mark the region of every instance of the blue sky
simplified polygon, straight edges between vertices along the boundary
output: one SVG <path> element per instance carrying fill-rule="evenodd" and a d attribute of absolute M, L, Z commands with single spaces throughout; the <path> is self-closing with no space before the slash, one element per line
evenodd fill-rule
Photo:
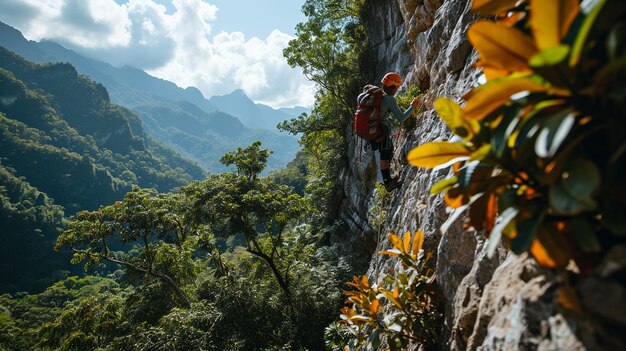
<path fill-rule="evenodd" d="M 207 97 L 227 94 L 236 89 L 243 89 L 251 99 L 275 107 L 312 106 L 315 86 L 304 78 L 300 70 L 288 66 L 281 53 L 295 33 L 295 25 L 306 20 L 301 11 L 304 0 L 0 0 L 0 20 L 18 29 L 30 40 L 53 40 L 82 54 L 119 66 L 128 65 L 140 68 L 155 76 L 172 81 L 182 87 L 195 86 Z"/>
<path fill-rule="evenodd" d="M 223 31 L 228 32 L 241 31 L 247 36 L 255 36 L 261 38 L 265 38 L 275 29 L 291 35 L 295 34 L 295 25 L 300 22 L 304 22 L 306 18 L 300 10 L 305 0 L 214 0 L 209 2 L 217 6 L 218 10 L 217 19 L 214 23 L 214 29 L 215 33 Z M 155 2 L 166 6 L 168 12 L 172 13 L 175 9 L 170 0 L 155 0 Z M 117 3 L 123 4 L 128 2 L 128 0 L 116 0 Z"/>

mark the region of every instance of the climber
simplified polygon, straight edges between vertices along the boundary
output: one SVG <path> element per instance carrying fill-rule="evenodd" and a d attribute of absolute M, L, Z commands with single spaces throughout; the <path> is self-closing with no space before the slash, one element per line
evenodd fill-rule
<path fill-rule="evenodd" d="M 379 167 L 384 182 L 385 190 L 392 191 L 402 185 L 402 181 L 397 177 L 391 177 L 390 163 L 393 155 L 393 145 L 390 134 L 391 130 L 391 126 L 388 119 L 390 114 L 401 123 L 405 121 L 410 116 L 414 109 L 421 104 L 421 98 L 415 98 L 411 101 L 411 105 L 406 111 L 402 112 L 399 108 L 396 100 L 394 96 L 403 82 L 399 74 L 392 72 L 385 75 L 381 81 L 382 85 L 383 94 L 380 106 L 380 122 L 382 135 L 379 138 L 368 141 L 374 151 L 378 150 L 380 155 L 380 163 Z"/>

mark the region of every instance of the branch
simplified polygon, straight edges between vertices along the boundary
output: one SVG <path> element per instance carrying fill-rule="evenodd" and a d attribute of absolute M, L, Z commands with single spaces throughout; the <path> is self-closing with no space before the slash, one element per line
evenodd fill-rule
<path fill-rule="evenodd" d="M 118 259 L 114 257 L 110 257 L 108 253 L 101 256 L 103 260 L 122 266 L 124 266 L 160 279 L 166 282 L 171 286 L 182 301 L 186 308 L 190 308 L 190 303 L 188 299 L 184 293 L 173 279 L 167 275 L 154 272 L 149 269 L 144 268 L 140 266 L 135 265 L 129 262 Z M 80 250 L 73 247 L 72 246 L 71 250 L 76 253 L 83 253 L 88 255 L 91 260 L 94 254 L 86 250 Z"/>

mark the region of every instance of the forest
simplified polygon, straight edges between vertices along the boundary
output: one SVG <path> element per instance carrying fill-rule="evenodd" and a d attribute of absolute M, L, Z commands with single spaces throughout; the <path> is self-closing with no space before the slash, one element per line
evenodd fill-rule
<path fill-rule="evenodd" d="M 0 47 L 2 142 L 2 228 L 15 228 L 3 234 L 0 348 L 10 350 L 41 349 L 59 350 L 132 349 L 173 350 L 324 349 L 324 329 L 335 319 L 343 301 L 341 289 L 355 272 L 364 272 L 368 259 L 331 238 L 346 233 L 335 213 L 340 199 L 337 171 L 345 159 L 343 125 L 332 123 L 338 105 L 347 114 L 351 92 L 358 88 L 358 41 L 364 38 L 359 26 L 357 3 L 347 4 L 353 15 L 328 22 L 325 15 L 335 10 L 312 1 L 303 8 L 311 20 L 298 28 L 299 37 L 285 53 L 294 66 L 313 59 L 316 51 L 325 50 L 327 62 L 312 62 L 309 71 L 316 72 L 330 61 L 338 62 L 337 71 L 327 76 L 315 73 L 316 81 L 329 84 L 333 91 L 322 92 L 313 113 L 279 126 L 286 132 L 303 135 L 302 150 L 286 168 L 261 176 L 271 152 L 258 141 L 221 155 L 221 163 L 232 171 L 207 175 L 197 166 L 145 136 L 140 119 L 131 111 L 112 104 L 103 86 L 80 75 L 70 64 L 34 64 Z M 324 40 L 310 43 L 307 37 L 324 34 Z M 338 47 L 331 41 L 336 34 L 346 46 Z M 345 92 L 346 83 L 354 88 Z"/>

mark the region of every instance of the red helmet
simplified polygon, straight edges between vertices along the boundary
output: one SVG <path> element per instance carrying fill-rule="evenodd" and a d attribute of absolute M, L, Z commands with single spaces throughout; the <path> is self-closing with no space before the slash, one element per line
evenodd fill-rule
<path fill-rule="evenodd" d="M 399 74 L 392 72 L 390 72 L 385 75 L 381 81 L 382 84 L 386 86 L 394 86 L 398 87 L 402 84 L 402 80 Z"/>

